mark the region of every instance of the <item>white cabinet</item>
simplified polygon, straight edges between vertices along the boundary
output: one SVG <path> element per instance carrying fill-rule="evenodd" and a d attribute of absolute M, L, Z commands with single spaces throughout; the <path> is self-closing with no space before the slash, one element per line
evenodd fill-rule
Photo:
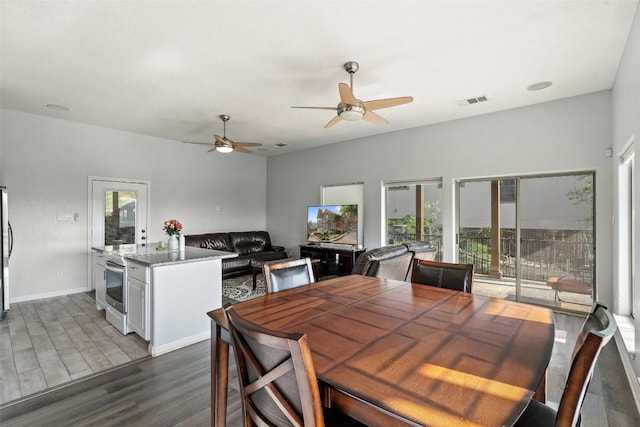
<path fill-rule="evenodd" d="M 150 285 L 149 268 L 144 265 L 133 262 L 129 260 L 127 262 L 127 325 L 129 330 L 135 332 L 145 340 L 149 340 L 151 335 L 150 326 Z"/>
<path fill-rule="evenodd" d="M 96 304 L 96 308 L 100 310 L 107 308 L 106 297 L 106 281 L 105 256 L 97 252 L 93 252 L 93 287 L 95 291 Z"/>

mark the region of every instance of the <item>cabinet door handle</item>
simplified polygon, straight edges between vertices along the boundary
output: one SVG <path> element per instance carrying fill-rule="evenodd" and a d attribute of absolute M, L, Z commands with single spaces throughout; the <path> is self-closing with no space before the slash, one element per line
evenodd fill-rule
<path fill-rule="evenodd" d="M 106 280 L 106 270 L 103 270 L 103 280 Z"/>

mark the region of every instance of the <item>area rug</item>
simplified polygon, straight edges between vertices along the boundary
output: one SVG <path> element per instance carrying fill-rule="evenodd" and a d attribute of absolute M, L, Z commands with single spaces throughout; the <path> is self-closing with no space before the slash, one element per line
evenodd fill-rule
<path fill-rule="evenodd" d="M 230 300 L 231 303 L 245 301 L 256 297 L 265 295 L 266 291 L 264 279 L 263 275 L 258 275 L 256 283 L 256 289 L 253 291 L 253 278 L 251 274 L 248 275 L 226 279 L 224 279 L 222 283 L 223 287 L 223 300 Z"/>

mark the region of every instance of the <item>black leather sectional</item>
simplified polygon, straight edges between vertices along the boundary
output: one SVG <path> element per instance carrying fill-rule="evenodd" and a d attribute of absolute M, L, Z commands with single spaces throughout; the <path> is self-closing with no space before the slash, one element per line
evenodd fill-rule
<path fill-rule="evenodd" d="M 245 231 L 243 232 L 232 232 L 210 233 L 194 235 L 185 235 L 185 245 L 203 248 L 237 253 L 238 257 L 230 258 L 222 260 L 222 275 L 223 279 L 240 276 L 251 273 L 251 261 L 259 262 L 275 260 L 287 258 L 287 254 L 284 247 L 271 245 L 270 234 L 265 231 Z"/>

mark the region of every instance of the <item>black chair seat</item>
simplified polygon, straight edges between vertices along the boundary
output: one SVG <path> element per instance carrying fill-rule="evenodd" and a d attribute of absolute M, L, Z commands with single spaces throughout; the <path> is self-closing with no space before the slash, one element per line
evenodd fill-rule
<path fill-rule="evenodd" d="M 531 400 L 529 404 L 521 416 L 516 423 L 514 427 L 531 427 L 554 426 L 556 421 L 557 413 L 554 409 L 536 400 Z"/>

